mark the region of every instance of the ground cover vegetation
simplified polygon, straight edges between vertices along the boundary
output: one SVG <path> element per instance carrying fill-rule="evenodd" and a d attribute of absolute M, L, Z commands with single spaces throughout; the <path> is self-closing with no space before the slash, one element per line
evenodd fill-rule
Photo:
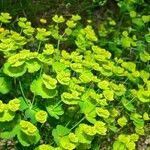
<path fill-rule="evenodd" d="M 112 150 L 140 150 L 144 149 L 149 150 L 150 146 L 149 138 L 150 132 L 150 39 L 150 31 L 149 26 L 150 18 L 148 1 L 140 0 L 118 0 L 114 1 L 104 0 L 82 1 L 64 1 L 60 4 L 56 3 L 53 9 L 57 6 L 62 4 L 69 9 L 59 10 L 57 14 L 54 10 L 50 18 L 41 15 L 36 23 L 34 16 L 42 8 L 44 13 L 48 13 L 47 8 L 40 7 L 35 10 L 28 6 L 24 7 L 27 2 L 34 3 L 37 1 L 15 1 L 15 5 L 9 6 L 18 8 L 18 10 L 12 9 L 10 12 L 6 6 L 6 1 L 1 1 L 1 9 L 6 11 L 0 12 L 0 140 L 0 149 L 9 149 L 24 150 L 28 149 L 35 150 L 97 150 L 101 149 Z M 38 1 L 38 6 L 42 6 L 42 2 Z M 79 9 L 81 5 L 84 9 Z M 29 12 L 25 9 L 33 10 Z M 73 9 L 76 3 L 77 7 Z M 107 8 L 113 4 L 113 7 Z M 20 5 L 23 7 L 16 7 Z M 104 16 L 99 14 L 101 12 Z"/>

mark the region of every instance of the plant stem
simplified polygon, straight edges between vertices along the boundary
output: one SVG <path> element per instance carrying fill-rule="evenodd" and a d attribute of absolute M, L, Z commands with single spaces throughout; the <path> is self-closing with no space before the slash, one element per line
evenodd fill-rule
<path fill-rule="evenodd" d="M 33 95 L 32 104 L 31 102 L 32 106 L 33 106 L 35 99 L 35 94 Z"/>
<path fill-rule="evenodd" d="M 59 107 L 59 104 L 63 101 L 59 101 L 54 105 L 54 107 L 55 109 L 58 105 Z"/>
<path fill-rule="evenodd" d="M 39 77 L 41 77 L 43 70 L 43 66 L 41 66 Z M 35 94 L 33 96 L 32 103 L 30 104 L 32 104 L 31 108 L 33 106 L 35 99 Z M 40 45 L 40 44 L 39 43 L 39 45 Z"/>
<path fill-rule="evenodd" d="M 60 38 L 57 43 L 57 50 L 59 50 L 60 44 Z M 65 35 L 65 31 L 61 36 L 61 38 Z"/>
<path fill-rule="evenodd" d="M 58 40 L 57 45 L 57 50 L 59 50 L 60 40 Z"/>
<path fill-rule="evenodd" d="M 29 103 L 25 95 L 23 90 L 21 81 L 19 79 L 19 85 L 21 93 L 27 105 L 29 105 Z"/>
<path fill-rule="evenodd" d="M 70 132 L 82 122 L 85 118 L 85 116 L 79 120 L 70 130 Z"/>
<path fill-rule="evenodd" d="M 41 43 L 42 43 L 40 40 L 38 47 L 37 52 L 39 52 L 41 47 Z"/>
<path fill-rule="evenodd" d="M 70 124 L 71 120 L 70 120 L 66 123 L 65 127 L 66 127 Z"/>
<path fill-rule="evenodd" d="M 33 106 L 35 99 L 35 95 L 34 93 L 33 97 L 31 105 L 32 105 L 31 108 Z M 37 51 L 38 53 L 41 47 L 41 43 L 42 43 L 40 40 Z M 43 70 L 43 67 L 42 65 L 39 76 L 40 78 Z"/>
<path fill-rule="evenodd" d="M 43 69 L 43 65 L 41 65 L 41 67 L 39 77 L 43 76 L 42 75 Z"/>

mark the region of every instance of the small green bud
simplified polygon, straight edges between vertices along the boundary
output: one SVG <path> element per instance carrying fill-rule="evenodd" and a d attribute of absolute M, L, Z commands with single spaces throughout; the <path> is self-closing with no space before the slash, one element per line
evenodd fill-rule
<path fill-rule="evenodd" d="M 118 124 L 122 127 L 126 125 L 127 124 L 127 120 L 126 117 L 122 116 L 124 117 L 122 117 L 117 120 Z"/>
<path fill-rule="evenodd" d="M 131 11 L 130 13 L 130 17 L 133 18 L 135 18 L 137 14 L 136 13 L 135 11 Z"/>
<path fill-rule="evenodd" d="M 41 123 L 45 123 L 47 119 L 48 116 L 46 111 L 41 110 L 37 112 L 35 116 L 36 120 Z"/>

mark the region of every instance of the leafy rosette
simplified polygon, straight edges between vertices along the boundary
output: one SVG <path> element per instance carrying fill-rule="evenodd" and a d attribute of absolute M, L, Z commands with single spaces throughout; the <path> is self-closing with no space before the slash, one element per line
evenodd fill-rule
<path fill-rule="evenodd" d="M 0 15 L 0 22 L 5 23 L 9 23 L 11 18 L 12 18 L 9 13 L 3 13 L 3 11 Z"/>
<path fill-rule="evenodd" d="M 31 22 L 27 21 L 27 19 L 23 17 L 20 17 L 18 20 L 18 26 L 21 27 L 22 30 L 24 34 L 28 36 L 32 36 L 35 30 L 31 25 Z"/>
<path fill-rule="evenodd" d="M 95 135 L 96 135 L 96 131 L 94 127 L 95 126 L 92 126 L 85 124 L 82 123 L 82 125 L 81 123 L 77 129 L 76 127 L 75 134 L 78 139 L 78 142 L 77 149 L 89 149 L 91 146 L 92 141 Z"/>
<path fill-rule="evenodd" d="M 141 102 L 146 103 L 150 102 L 150 90 L 139 89 L 141 90 L 137 91 L 137 97 Z"/>
<path fill-rule="evenodd" d="M 122 116 L 124 117 L 119 118 L 117 121 L 118 124 L 122 127 L 123 127 L 128 124 L 126 123 L 128 122 L 126 117 Z"/>
<path fill-rule="evenodd" d="M 104 97 L 109 101 L 113 101 L 114 99 L 114 91 L 109 89 L 110 90 L 104 90 L 103 93 Z"/>
<path fill-rule="evenodd" d="M 54 138 L 54 139 L 57 144 L 61 149 L 72 150 L 76 148 L 76 144 L 78 143 L 78 140 L 75 134 L 69 132 L 71 131 L 67 128 L 61 125 L 57 125 L 56 128 L 57 129 L 53 129 L 52 134 Z"/>
<path fill-rule="evenodd" d="M 10 100 L 8 104 L 4 104 L 1 100 L 0 103 L 0 122 L 8 122 L 14 119 L 15 115 L 16 115 L 16 111 L 18 111 L 20 106 L 20 100 L 16 98 L 12 100 Z"/>
<path fill-rule="evenodd" d="M 97 115 L 103 118 L 108 118 L 110 115 L 109 111 L 107 109 L 99 107 L 97 107 L 96 110 Z"/>
<path fill-rule="evenodd" d="M 79 95 L 81 95 L 77 92 L 75 91 L 71 93 L 65 92 L 61 95 L 61 99 L 65 104 L 70 105 L 75 105 L 79 103 L 80 99 Z"/>
<path fill-rule="evenodd" d="M 1 36 L 2 40 L 1 38 L 0 49 L 0 50 L 4 55 L 7 58 L 14 55 L 15 53 L 16 55 L 16 50 L 22 49 L 23 47 L 27 42 L 26 43 L 26 38 L 22 36 L 18 33 L 14 31 L 4 30 L 3 34 Z"/>
<path fill-rule="evenodd" d="M 65 70 L 65 71 L 58 72 L 56 77 L 59 83 L 63 85 L 69 85 L 70 79 L 70 75 L 71 75 L 69 70 Z"/>
<path fill-rule="evenodd" d="M 139 137 L 137 134 L 125 135 L 127 134 L 120 134 L 117 139 L 118 140 L 114 142 L 113 146 L 113 150 L 117 150 L 119 148 L 120 150 L 120 148 L 124 150 L 125 149 L 135 150 L 136 148 L 135 142 L 138 141 Z"/>
<path fill-rule="evenodd" d="M 102 64 L 102 67 L 100 67 L 100 73 L 104 76 L 105 76 L 109 77 L 113 75 L 113 71 L 112 71 L 114 64 L 111 62 L 106 63 L 108 64 Z"/>
<path fill-rule="evenodd" d="M 27 68 L 29 73 L 33 73 L 39 70 L 41 66 L 37 59 L 38 53 L 36 52 L 31 52 L 28 50 L 22 50 L 21 52 L 14 55 L 8 58 L 7 62 L 4 64 L 3 68 L 3 72 L 9 76 L 14 77 L 18 77 L 23 75 L 27 70 Z"/>
<path fill-rule="evenodd" d="M 34 149 L 35 150 L 60 150 L 62 149 L 58 147 L 54 147 L 50 145 L 46 144 L 43 144 Z"/>
<path fill-rule="evenodd" d="M 93 72 L 87 71 L 83 71 L 79 77 L 80 81 L 83 83 L 87 83 L 91 82 L 94 77 L 95 76 L 91 73 Z"/>
<path fill-rule="evenodd" d="M 63 149 L 70 150 L 74 150 L 76 147 L 76 143 L 72 143 L 69 138 L 68 136 L 65 136 L 61 138 L 60 141 L 60 147 Z"/>
<path fill-rule="evenodd" d="M 38 130 L 36 126 L 35 126 L 31 123 L 27 121 L 21 120 L 20 123 L 20 130 L 17 135 L 19 142 L 24 146 L 30 146 L 32 144 L 36 144 L 40 139 L 39 131 Z"/>
<path fill-rule="evenodd" d="M 51 44 L 45 44 L 45 48 L 44 48 L 42 53 L 38 55 L 38 58 L 42 63 L 50 65 L 54 63 L 53 61 L 54 61 L 52 57 L 53 55 L 51 54 L 53 54 L 55 50 L 53 45 Z"/>
<path fill-rule="evenodd" d="M 99 88 L 105 90 L 109 89 L 109 83 L 110 85 L 109 81 L 105 80 L 101 81 L 99 81 L 97 85 L 98 85 Z"/>
<path fill-rule="evenodd" d="M 122 84 L 118 84 L 118 85 L 112 82 L 110 82 L 110 88 L 114 91 L 115 95 L 120 96 L 124 95 L 126 91 L 126 87 Z"/>
<path fill-rule="evenodd" d="M 41 110 L 39 111 L 35 114 L 35 116 L 36 120 L 41 123 L 45 123 L 47 120 L 48 115 L 46 111 Z"/>
<path fill-rule="evenodd" d="M 111 53 L 102 48 L 101 48 L 97 46 L 92 46 L 92 49 L 94 53 L 94 56 L 95 60 L 99 61 L 100 63 L 103 62 L 107 62 L 109 58 L 110 60 L 111 56 Z"/>
<path fill-rule="evenodd" d="M 42 97 L 43 98 L 54 98 L 52 97 L 56 96 L 57 92 L 56 88 L 57 80 L 48 75 L 44 74 L 43 73 L 42 77 L 39 78 L 34 80 L 31 85 L 30 88 L 32 92 L 36 95 L 38 95 Z"/>
<path fill-rule="evenodd" d="M 100 121 L 96 121 L 94 125 L 94 127 L 96 131 L 97 134 L 102 135 L 106 135 L 107 129 L 104 122 Z"/>
<path fill-rule="evenodd" d="M 8 79 L 10 78 L 4 77 L 0 77 L 0 93 L 5 94 L 9 93 L 11 89 L 12 83 L 11 84 L 11 80 Z"/>
<path fill-rule="evenodd" d="M 47 38 L 51 35 L 51 31 L 48 31 L 44 28 L 37 28 L 37 30 L 36 39 L 40 41 L 45 41 L 49 39 Z"/>

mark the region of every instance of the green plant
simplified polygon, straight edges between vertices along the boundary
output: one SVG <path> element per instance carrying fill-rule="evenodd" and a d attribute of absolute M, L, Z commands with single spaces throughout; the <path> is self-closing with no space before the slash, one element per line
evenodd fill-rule
<path fill-rule="evenodd" d="M 135 145 L 141 135 L 147 134 L 147 127 L 149 119 L 150 85 L 150 75 L 148 62 L 149 62 L 150 53 L 147 51 L 140 53 L 140 64 L 131 59 L 127 60 L 118 57 L 109 51 L 99 46 L 99 37 L 94 30 L 91 24 L 84 26 L 80 23 L 81 17 L 78 15 L 73 15 L 69 19 L 62 16 L 56 15 L 52 18 L 53 23 L 44 28 L 34 28 L 26 18 L 19 18 L 17 23 L 20 29 L 19 33 L 5 28 L 5 23 L 10 22 L 11 17 L 3 18 L 10 15 L 2 13 L 0 17 L 2 25 L 0 29 L 0 50 L 2 59 L 0 73 L 0 81 L 1 85 L 0 90 L 1 95 L 0 108 L 0 138 L 13 138 L 21 143 L 21 147 L 30 145 L 30 149 L 41 150 L 47 149 L 66 150 L 79 149 L 79 150 L 99 148 L 106 137 L 111 139 L 110 145 L 116 150 L 120 147 L 124 150 L 128 149 L 130 150 L 135 149 Z M 126 47 L 135 46 L 136 37 L 131 38 L 126 30 L 121 35 L 122 46 Z M 114 21 L 110 20 L 112 25 L 116 25 Z M 40 139 L 44 141 L 40 146 Z M 111 136 L 115 134 L 115 137 Z"/>

